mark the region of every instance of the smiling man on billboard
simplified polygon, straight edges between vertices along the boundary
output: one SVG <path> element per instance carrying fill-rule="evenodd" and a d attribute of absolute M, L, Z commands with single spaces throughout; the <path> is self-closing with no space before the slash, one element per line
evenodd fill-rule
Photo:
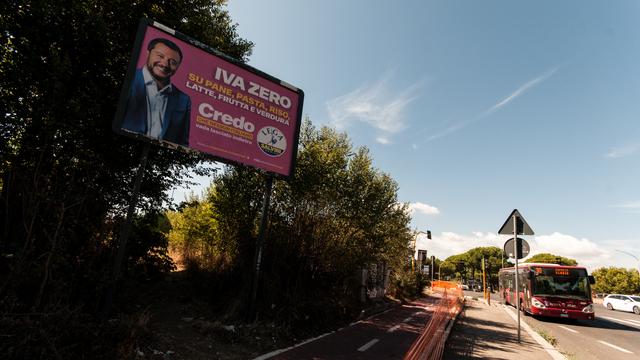
<path fill-rule="evenodd" d="M 171 77 L 175 74 L 183 59 L 182 50 L 173 42 L 164 38 L 156 38 L 148 42 L 147 49 L 147 60 L 143 67 L 136 70 L 134 79 L 130 89 L 125 114 L 120 128 L 130 131 L 155 139 L 167 141 L 180 145 L 188 146 L 189 137 L 191 98 L 171 83 Z"/>

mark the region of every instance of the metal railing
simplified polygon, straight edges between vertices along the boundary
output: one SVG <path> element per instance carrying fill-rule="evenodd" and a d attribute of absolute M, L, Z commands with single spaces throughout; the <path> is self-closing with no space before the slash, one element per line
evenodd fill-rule
<path fill-rule="evenodd" d="M 444 351 L 444 347 L 452 325 L 455 319 L 462 309 L 463 305 L 463 294 L 459 284 L 445 281 L 434 281 L 432 284 L 432 290 L 440 294 L 440 299 L 436 308 L 433 314 L 422 333 L 414 343 L 404 357 L 405 360 L 428 360 L 441 359 Z"/>

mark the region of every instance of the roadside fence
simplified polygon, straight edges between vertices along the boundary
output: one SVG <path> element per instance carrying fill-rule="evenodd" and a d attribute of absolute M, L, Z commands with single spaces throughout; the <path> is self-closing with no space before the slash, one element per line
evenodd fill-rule
<path fill-rule="evenodd" d="M 441 359 L 443 354 L 445 344 L 451 329 L 456 318 L 463 308 L 463 294 L 460 285 L 456 283 L 445 281 L 434 281 L 432 284 L 432 290 L 440 295 L 440 299 L 432 316 L 421 334 L 405 355 L 404 360 L 432 360 Z"/>

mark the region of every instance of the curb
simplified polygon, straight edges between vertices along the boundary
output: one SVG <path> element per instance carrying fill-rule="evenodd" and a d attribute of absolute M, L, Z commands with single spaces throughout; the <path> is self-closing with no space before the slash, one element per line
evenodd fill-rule
<path fill-rule="evenodd" d="M 567 360 L 567 358 L 541 336 L 530 327 L 525 321 L 521 321 L 521 326 L 534 340 L 540 344 L 545 351 L 555 360 Z M 508 313 L 513 320 L 517 323 L 517 314 L 515 314 L 503 304 L 502 305 L 503 310 Z"/>

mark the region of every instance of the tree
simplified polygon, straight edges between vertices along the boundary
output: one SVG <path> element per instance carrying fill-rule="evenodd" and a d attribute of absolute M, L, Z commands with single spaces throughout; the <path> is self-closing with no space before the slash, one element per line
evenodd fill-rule
<path fill-rule="evenodd" d="M 482 282 L 482 260 L 484 257 L 487 278 L 487 282 L 495 289 L 497 288 L 498 272 L 502 265 L 502 249 L 495 247 L 478 247 L 461 254 L 453 255 L 444 260 L 442 267 L 442 274 L 464 282 L 471 280 L 478 282 Z"/>
<path fill-rule="evenodd" d="M 59 1 L 24 1 L 8 1 L 0 7 L 0 100 L 0 185 L 0 254 L 11 254 L 7 270 L 0 273 L 0 298 L 8 296 L 16 299 L 17 311 L 43 310 L 48 304 L 72 304 L 96 310 L 104 280 L 109 270 L 114 231 L 118 228 L 129 200 L 142 146 L 140 142 L 117 136 L 111 131 L 111 124 L 129 60 L 131 48 L 139 19 L 146 16 L 191 35 L 241 61 L 250 54 L 252 44 L 238 37 L 222 1 L 197 0 L 162 2 L 140 2 L 83 0 Z M 180 182 L 183 174 L 191 168 L 203 175 L 207 170 L 200 167 L 201 157 L 153 146 L 144 175 L 140 206 L 141 214 L 154 213 L 167 201 L 166 191 Z M 133 233 L 147 237 L 134 240 L 144 249 L 129 254 L 144 254 L 159 241 L 156 230 L 136 220 Z M 134 265 L 139 259 L 129 257 L 128 264 Z"/>
<path fill-rule="evenodd" d="M 235 247 L 223 243 L 223 238 L 220 234 L 212 203 L 206 199 L 214 195 L 215 189 L 210 186 L 203 200 L 193 195 L 184 203 L 179 211 L 170 211 L 166 212 L 169 222 L 169 229 L 167 233 L 171 250 L 180 260 L 183 265 L 207 269 L 215 269 L 227 266 L 230 259 L 236 251 Z"/>
<path fill-rule="evenodd" d="M 575 266 L 578 264 L 576 260 L 548 253 L 541 253 L 532 256 L 522 262 L 535 263 L 548 263 L 569 266 Z"/>
<path fill-rule="evenodd" d="M 594 270 L 592 273 L 596 281 L 593 290 L 598 293 L 636 294 L 640 293 L 640 277 L 637 270 L 614 267 L 605 267 Z"/>
<path fill-rule="evenodd" d="M 301 129 L 299 150 L 294 177 L 289 182 L 275 180 L 268 220 L 268 232 L 264 248 L 260 294 L 258 306 L 268 313 L 281 313 L 286 321 L 296 321 L 312 312 L 317 325 L 336 316 L 346 316 L 359 291 L 356 275 L 366 268 L 375 273 L 386 270 L 398 271 L 404 267 L 412 234 L 409 225 L 410 219 L 407 205 L 397 201 L 397 183 L 388 175 L 373 167 L 371 156 L 366 148 L 353 149 L 346 134 L 324 127 L 317 130 L 307 118 Z M 213 180 L 211 193 L 203 201 L 211 205 L 218 236 L 212 245 L 217 253 L 226 254 L 229 266 L 225 270 L 236 299 L 235 310 L 241 310 L 245 306 L 252 280 L 256 239 L 259 228 L 265 174 L 257 170 L 241 166 L 227 168 Z M 169 235 L 169 239 L 180 239 L 183 229 L 196 228 L 201 216 L 187 216 L 187 211 L 203 207 L 202 201 L 183 209 L 181 214 L 169 215 L 175 225 Z"/>

